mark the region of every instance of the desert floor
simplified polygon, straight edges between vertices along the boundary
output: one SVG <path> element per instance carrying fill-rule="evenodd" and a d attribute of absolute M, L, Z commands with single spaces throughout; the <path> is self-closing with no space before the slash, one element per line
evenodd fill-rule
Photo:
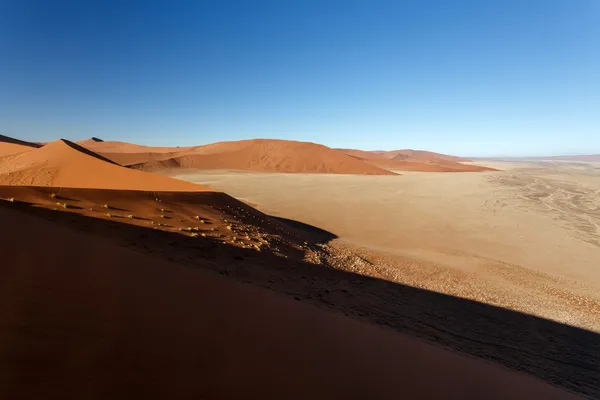
<path fill-rule="evenodd" d="M 229 171 L 191 171 L 183 175 L 179 172 L 177 178 L 207 185 L 226 192 L 255 206 L 265 213 L 306 223 L 326 230 L 339 237 L 331 246 L 358 248 L 366 263 L 349 268 L 356 272 L 503 307 L 600 332 L 600 164 L 553 162 L 494 162 L 482 164 L 502 169 L 502 172 L 480 173 L 436 173 L 402 172 L 402 176 L 372 176 L 252 173 Z"/>

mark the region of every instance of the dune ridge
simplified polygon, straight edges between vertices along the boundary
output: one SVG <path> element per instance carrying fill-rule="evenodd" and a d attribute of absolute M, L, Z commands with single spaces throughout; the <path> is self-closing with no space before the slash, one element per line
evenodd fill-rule
<path fill-rule="evenodd" d="M 102 156 L 67 140 L 61 139 L 39 148 L 5 157 L 0 162 L 0 185 L 27 185 L 90 188 L 171 191 L 199 191 L 212 190 L 203 186 L 189 183 L 166 177 L 125 168 Z"/>
<path fill-rule="evenodd" d="M 2 135 L 0 135 L 0 157 L 3 157 L 25 152 L 37 148 L 41 147 L 41 145 L 34 143 L 28 142 Z"/>

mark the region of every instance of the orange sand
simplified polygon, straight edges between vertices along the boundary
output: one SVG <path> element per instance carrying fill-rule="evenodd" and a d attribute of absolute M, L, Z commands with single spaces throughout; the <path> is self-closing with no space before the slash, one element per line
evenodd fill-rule
<path fill-rule="evenodd" d="M 394 173 L 336 151 L 325 146 L 313 143 L 281 140 L 256 139 L 233 142 L 222 142 L 186 150 L 171 158 L 151 161 L 137 167 L 144 169 L 173 168 L 220 169 L 244 170 L 266 172 L 305 173 L 355 174 L 368 175 L 394 175 Z"/>
<path fill-rule="evenodd" d="M 68 187 L 115 189 L 168 191 L 205 191 L 209 189 L 200 185 L 193 184 L 162 176 L 151 174 L 122 167 L 99 155 L 71 142 L 61 139 L 36 149 L 3 158 L 0 162 L 0 185 L 26 185 Z"/>

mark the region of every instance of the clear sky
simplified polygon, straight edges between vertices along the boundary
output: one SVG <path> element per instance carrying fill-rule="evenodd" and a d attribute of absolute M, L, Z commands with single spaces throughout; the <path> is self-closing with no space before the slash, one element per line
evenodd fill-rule
<path fill-rule="evenodd" d="M 193 1 L 62 1 L 0 0 L 0 133 L 27 140 L 48 141 L 63 137 L 76 140 L 92 136 L 152 145 L 192 145 L 224 140 L 264 137 L 315 141 L 329 146 L 369 149 L 418 148 L 460 155 L 542 155 L 600 153 L 600 0 L 473 0 L 355 1 L 351 0 Z"/>

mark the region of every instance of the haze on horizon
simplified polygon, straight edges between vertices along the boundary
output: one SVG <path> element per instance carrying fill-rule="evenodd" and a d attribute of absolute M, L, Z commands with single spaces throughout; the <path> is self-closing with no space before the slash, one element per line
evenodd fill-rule
<path fill-rule="evenodd" d="M 317 142 L 328 146 L 369 150 L 411 148 L 464 156 L 535 156 L 600 153 L 600 2 L 591 0 L 507 1 L 353 1 L 263 1 L 101 2 L 8 0 L 0 2 L 0 133 L 29 141 L 51 141 L 61 137 L 77 141 L 91 136 L 150 145 L 188 145 L 263 137 Z"/>

